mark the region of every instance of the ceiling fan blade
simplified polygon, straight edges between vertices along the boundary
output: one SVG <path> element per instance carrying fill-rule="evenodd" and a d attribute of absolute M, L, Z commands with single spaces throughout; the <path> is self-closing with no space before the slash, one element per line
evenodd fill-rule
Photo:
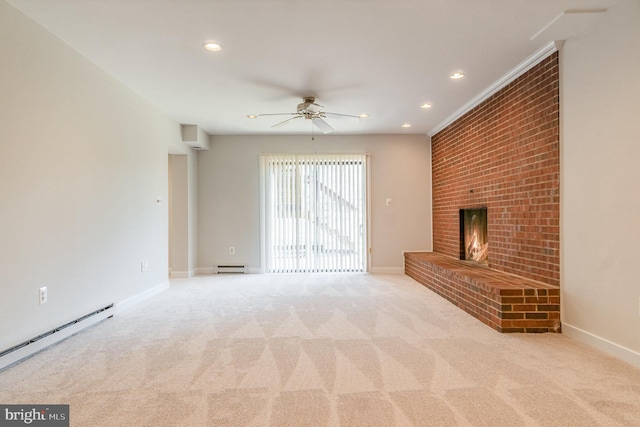
<path fill-rule="evenodd" d="M 321 118 L 317 117 L 312 119 L 314 125 L 324 133 L 329 133 L 334 131 L 334 129 L 325 121 Z"/>
<path fill-rule="evenodd" d="M 269 116 L 275 116 L 292 115 L 296 115 L 299 113 L 295 113 L 291 112 L 293 113 L 272 113 L 260 114 L 256 115 L 256 117 Z"/>
<path fill-rule="evenodd" d="M 323 112 L 324 115 L 330 116 L 334 116 L 338 118 L 344 117 L 349 118 L 355 118 L 360 119 L 363 117 L 356 115 L 343 114 L 339 113 Z"/>
<path fill-rule="evenodd" d="M 290 121 L 301 118 L 303 116 L 298 115 L 298 116 L 287 119 L 281 122 L 275 124 L 270 127 L 272 128 L 276 128 L 284 126 L 290 122 Z"/>

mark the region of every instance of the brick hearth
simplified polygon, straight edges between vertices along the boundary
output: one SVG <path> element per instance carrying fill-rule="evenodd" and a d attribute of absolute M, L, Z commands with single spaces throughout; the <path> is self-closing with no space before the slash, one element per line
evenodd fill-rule
<path fill-rule="evenodd" d="M 417 281 L 489 326 L 500 332 L 560 332 L 560 296 L 558 287 L 491 269 L 474 262 L 458 260 L 441 254 L 422 252 L 407 252 L 405 256 L 405 273 Z"/>

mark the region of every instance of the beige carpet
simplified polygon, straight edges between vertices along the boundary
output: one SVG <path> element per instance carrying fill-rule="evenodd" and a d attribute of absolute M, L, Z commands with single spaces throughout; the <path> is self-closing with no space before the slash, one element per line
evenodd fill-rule
<path fill-rule="evenodd" d="M 72 426 L 466 426 L 585 426 L 640 425 L 640 371 L 559 334 L 499 334 L 405 276 L 345 275 L 217 275 L 173 282 L 169 290 L 0 373 L 0 403 L 70 403 Z"/>

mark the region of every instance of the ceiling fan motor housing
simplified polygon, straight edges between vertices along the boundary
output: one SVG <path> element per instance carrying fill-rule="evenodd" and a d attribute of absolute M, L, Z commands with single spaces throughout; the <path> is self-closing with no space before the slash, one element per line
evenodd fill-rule
<path fill-rule="evenodd" d="M 305 116 L 305 118 L 310 119 L 319 115 L 319 111 L 317 107 L 323 107 L 315 103 L 315 97 L 303 97 L 303 103 L 297 104 L 297 113 Z"/>

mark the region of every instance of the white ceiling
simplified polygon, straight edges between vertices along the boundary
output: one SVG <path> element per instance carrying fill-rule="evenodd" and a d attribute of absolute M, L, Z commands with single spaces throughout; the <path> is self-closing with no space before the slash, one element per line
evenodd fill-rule
<path fill-rule="evenodd" d="M 617 0 L 190 0 L 7 0 L 13 5 L 180 123 L 197 125 L 210 134 L 310 133 L 311 121 L 299 120 L 276 130 L 269 127 L 284 118 L 275 117 L 245 118 L 249 114 L 293 112 L 303 96 L 314 95 L 326 111 L 348 114 L 369 113 L 369 119 L 326 119 L 341 134 L 428 133 L 458 109 L 558 35 L 573 36 L 571 28 L 564 28 L 563 12 L 605 9 Z M 206 52 L 201 45 L 211 39 L 224 45 L 220 53 Z M 466 74 L 462 80 L 449 79 L 450 73 L 460 70 Z M 428 111 L 419 108 L 425 101 L 434 105 Z M 411 128 L 400 127 L 405 122 L 413 124 Z"/>

